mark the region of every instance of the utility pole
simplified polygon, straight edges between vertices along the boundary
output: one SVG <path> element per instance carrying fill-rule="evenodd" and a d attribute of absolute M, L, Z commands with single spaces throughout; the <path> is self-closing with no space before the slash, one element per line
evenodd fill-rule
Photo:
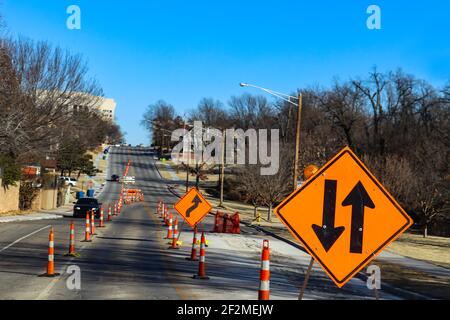
<path fill-rule="evenodd" d="M 188 164 L 184 164 L 186 168 L 186 193 L 188 193 L 189 189 L 189 179 L 190 169 L 189 162 L 188 160 Z"/>
<path fill-rule="evenodd" d="M 300 135 L 301 130 L 302 108 L 302 95 L 303 94 L 299 93 L 298 98 L 298 107 L 297 120 L 296 137 L 295 156 L 294 163 L 293 182 L 294 186 L 294 191 L 297 189 L 298 185 L 298 172 L 300 151 L 301 133 Z"/>

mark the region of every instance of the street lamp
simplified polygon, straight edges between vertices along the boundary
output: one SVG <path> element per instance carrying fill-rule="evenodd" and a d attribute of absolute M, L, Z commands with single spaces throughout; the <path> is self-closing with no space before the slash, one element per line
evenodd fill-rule
<path fill-rule="evenodd" d="M 264 88 L 259 86 L 246 83 L 240 83 L 240 87 L 249 87 L 258 89 L 289 103 L 294 106 L 298 107 L 297 119 L 296 136 L 295 156 L 293 174 L 293 186 L 295 192 L 298 186 L 298 168 L 300 149 L 300 136 L 301 128 L 302 106 L 302 95 L 300 92 L 297 97 L 275 91 L 270 89 Z M 292 101 L 297 99 L 297 102 Z"/>

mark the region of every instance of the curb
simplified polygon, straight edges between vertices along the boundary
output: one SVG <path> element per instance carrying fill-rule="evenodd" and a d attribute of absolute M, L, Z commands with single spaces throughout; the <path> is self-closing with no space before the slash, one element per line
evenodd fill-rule
<path fill-rule="evenodd" d="M 29 215 L 17 216 L 8 216 L 0 218 L 0 224 L 11 223 L 18 222 L 39 221 L 43 220 L 47 220 L 62 219 L 63 217 L 64 216 L 53 214 L 33 214 L 33 216 Z"/>

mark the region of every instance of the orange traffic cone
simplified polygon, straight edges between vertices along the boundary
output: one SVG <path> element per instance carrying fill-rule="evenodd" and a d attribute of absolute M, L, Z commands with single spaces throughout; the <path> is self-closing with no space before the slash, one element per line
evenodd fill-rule
<path fill-rule="evenodd" d="M 199 267 L 198 274 L 193 276 L 194 279 L 208 280 L 210 278 L 206 276 L 205 267 L 205 258 L 206 248 L 205 250 L 206 241 L 204 232 L 203 231 L 201 238 L 200 254 Z"/>
<path fill-rule="evenodd" d="M 269 241 L 265 239 L 263 245 L 262 258 L 260 276 L 260 285 L 258 299 L 261 300 L 269 300 L 270 292 L 270 256 Z"/>
<path fill-rule="evenodd" d="M 108 208 L 108 222 L 111 222 L 112 220 L 112 210 L 111 203 Z"/>
<path fill-rule="evenodd" d="M 44 274 L 39 277 L 55 277 L 60 275 L 59 273 L 55 273 L 54 256 L 54 232 L 52 227 L 50 230 L 49 238 L 48 257 L 47 268 L 47 272 Z"/>
<path fill-rule="evenodd" d="M 187 258 L 186 259 L 186 260 L 193 261 L 198 261 L 197 256 L 197 248 L 196 250 L 197 242 L 197 225 L 194 230 L 193 237 L 193 241 L 192 245 L 191 256 Z"/>
<path fill-rule="evenodd" d="M 164 203 L 161 203 L 160 216 L 161 219 L 164 219 L 164 207 L 165 207 Z"/>
<path fill-rule="evenodd" d="M 157 207 L 157 209 L 156 214 L 162 215 L 161 214 L 161 210 L 162 200 L 159 200 Z"/>
<path fill-rule="evenodd" d="M 64 256 L 71 257 L 77 257 L 80 256 L 76 253 L 75 248 L 75 226 L 74 222 L 71 222 L 70 227 L 70 239 L 69 252 Z"/>
<path fill-rule="evenodd" d="M 164 223 L 168 224 L 166 223 L 168 223 L 167 218 L 168 220 L 168 213 L 167 208 L 168 207 L 164 206 L 163 219 Z"/>
<path fill-rule="evenodd" d="M 177 247 L 178 237 L 178 217 L 175 221 L 174 227 L 174 231 L 172 240 L 172 244 L 170 248 L 168 249 L 179 249 L 178 245 Z"/>
<path fill-rule="evenodd" d="M 173 218 L 172 215 L 169 219 L 168 229 L 167 238 L 168 239 L 172 239 L 174 237 L 173 232 Z"/>
<path fill-rule="evenodd" d="M 91 227 L 90 220 L 90 215 L 88 211 L 86 215 L 85 230 L 85 240 L 82 242 L 91 242 L 91 234 L 90 225 Z"/>
<path fill-rule="evenodd" d="M 91 211 L 91 236 L 96 235 L 95 228 L 95 212 L 93 211 Z"/>
<path fill-rule="evenodd" d="M 104 210 L 102 206 L 100 209 L 100 219 L 99 228 L 103 228 L 105 227 L 104 220 Z"/>

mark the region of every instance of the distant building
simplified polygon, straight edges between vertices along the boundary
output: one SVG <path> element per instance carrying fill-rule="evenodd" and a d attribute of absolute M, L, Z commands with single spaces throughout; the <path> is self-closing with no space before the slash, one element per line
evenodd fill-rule
<path fill-rule="evenodd" d="M 116 109 L 117 105 L 114 99 L 108 98 L 99 97 L 98 100 L 93 107 L 83 106 L 78 106 L 80 105 L 73 106 L 73 108 L 74 112 L 78 113 L 79 112 L 83 112 L 88 110 L 91 108 L 96 108 L 104 118 L 113 122 L 114 122 L 115 118 Z"/>

